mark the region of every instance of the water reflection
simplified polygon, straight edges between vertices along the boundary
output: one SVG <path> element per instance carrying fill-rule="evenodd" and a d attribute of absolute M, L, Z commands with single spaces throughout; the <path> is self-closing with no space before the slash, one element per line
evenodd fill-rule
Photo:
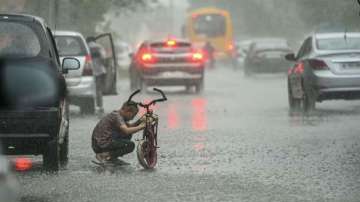
<path fill-rule="evenodd" d="M 191 124 L 191 129 L 196 132 L 202 132 L 207 130 L 208 128 L 208 122 L 206 110 L 207 104 L 206 100 L 203 98 L 196 98 L 192 100 L 191 101 L 191 105 L 190 105 L 186 103 L 170 103 L 167 107 L 166 111 L 167 115 L 167 128 L 171 129 L 188 128 L 189 124 Z M 191 111 L 191 115 L 190 119 L 185 116 L 187 111 Z M 144 113 L 143 109 L 140 113 L 140 114 Z M 184 112 L 186 113 L 181 113 Z"/>
<path fill-rule="evenodd" d="M 207 143 L 207 138 L 204 136 L 196 136 L 192 139 L 194 140 L 193 148 L 195 151 L 197 156 L 198 154 L 200 158 L 192 167 L 191 166 L 193 172 L 203 173 L 208 169 L 209 161 L 210 161 L 210 157 L 208 154 L 207 147 L 208 141 Z"/>
<path fill-rule="evenodd" d="M 192 129 L 195 131 L 206 131 L 207 129 L 207 122 L 206 105 L 207 103 L 205 99 L 203 98 L 197 98 L 192 100 L 192 111 L 193 109 L 192 116 Z"/>
<path fill-rule="evenodd" d="M 168 128 L 173 129 L 177 129 L 179 126 L 179 117 L 176 106 L 175 104 L 170 104 L 168 107 L 168 121 L 167 119 L 168 124 Z"/>

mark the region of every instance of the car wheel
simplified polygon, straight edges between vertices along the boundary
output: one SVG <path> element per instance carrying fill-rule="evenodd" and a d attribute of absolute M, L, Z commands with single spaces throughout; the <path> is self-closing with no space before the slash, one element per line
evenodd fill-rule
<path fill-rule="evenodd" d="M 314 110 L 316 106 L 314 105 L 316 105 L 316 101 L 315 100 L 310 94 L 311 93 L 306 92 L 304 93 L 303 104 L 303 109 L 306 113 L 307 112 Z"/>
<path fill-rule="evenodd" d="M 202 79 L 195 85 L 195 89 L 196 93 L 200 93 L 203 92 L 204 88 L 204 80 Z"/>
<path fill-rule="evenodd" d="M 57 138 L 56 139 L 51 141 L 47 143 L 45 150 L 45 151 L 43 154 L 43 164 L 46 170 L 51 171 L 58 171 L 60 167 L 60 154 L 59 150 L 60 150 Z"/>
<path fill-rule="evenodd" d="M 291 90 L 291 88 L 289 85 L 288 90 L 288 99 L 290 111 L 296 111 L 300 109 L 301 105 L 301 99 L 297 99 L 293 97 Z"/>
<path fill-rule="evenodd" d="M 80 106 L 80 110 L 82 114 L 88 114 L 90 115 L 95 114 L 95 99 L 93 98 L 86 98 L 82 100 Z"/>
<path fill-rule="evenodd" d="M 251 70 L 250 70 L 248 65 L 247 64 L 244 68 L 244 76 L 246 77 L 250 77 L 252 74 Z"/>
<path fill-rule="evenodd" d="M 138 89 L 137 84 L 136 77 L 135 79 L 132 75 L 130 78 L 130 90 L 133 91 L 137 90 Z"/>
<path fill-rule="evenodd" d="M 147 85 L 145 81 L 140 78 L 138 78 L 138 85 L 140 90 L 142 91 L 146 91 L 148 86 Z"/>
<path fill-rule="evenodd" d="M 66 166 L 68 162 L 69 145 L 69 129 L 67 129 L 66 135 L 65 135 L 63 143 L 60 146 L 60 162 L 61 166 Z"/>

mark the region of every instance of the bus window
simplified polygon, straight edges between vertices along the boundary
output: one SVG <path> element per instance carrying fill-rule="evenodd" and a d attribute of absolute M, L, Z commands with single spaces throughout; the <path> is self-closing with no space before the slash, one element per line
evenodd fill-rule
<path fill-rule="evenodd" d="M 224 36 L 226 32 L 226 20 L 224 16 L 217 14 L 209 14 L 207 15 L 201 15 L 197 16 L 194 20 L 194 30 L 197 35 L 203 35 L 206 37 L 212 37 L 210 38 Z"/>

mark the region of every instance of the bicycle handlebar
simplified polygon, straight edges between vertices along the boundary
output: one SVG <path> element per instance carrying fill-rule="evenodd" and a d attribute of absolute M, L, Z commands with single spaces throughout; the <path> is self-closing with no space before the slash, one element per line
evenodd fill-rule
<path fill-rule="evenodd" d="M 159 89 L 155 88 L 153 88 L 153 90 L 160 93 L 162 97 L 163 98 L 153 100 L 149 103 L 147 104 L 142 103 L 140 102 L 135 104 L 137 104 L 142 107 L 147 108 L 152 105 L 156 104 L 158 102 L 162 102 L 167 101 L 167 98 L 163 91 Z M 139 89 L 137 90 L 131 94 L 128 100 L 128 102 L 132 100 L 133 97 L 137 94 L 141 92 L 141 90 Z"/>
<path fill-rule="evenodd" d="M 137 90 L 131 94 L 127 102 L 130 102 L 135 95 L 141 92 L 141 90 L 139 89 Z"/>

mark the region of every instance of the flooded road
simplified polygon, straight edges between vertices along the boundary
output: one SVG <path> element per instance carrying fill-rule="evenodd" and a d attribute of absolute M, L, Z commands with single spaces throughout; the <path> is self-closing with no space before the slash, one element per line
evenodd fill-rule
<path fill-rule="evenodd" d="M 160 116 L 159 135 L 159 156 L 157 168 L 152 171 L 145 171 L 138 165 L 135 152 L 123 158 L 132 165 L 120 168 L 114 173 L 101 172 L 91 161 L 94 157 L 90 144 L 92 130 L 98 120 L 97 116 L 81 116 L 77 108 L 71 108 L 70 143 L 70 161 L 68 167 L 57 174 L 47 174 L 42 171 L 41 158 L 34 158 L 34 168 L 28 172 L 17 173 L 22 189 L 22 201 L 30 202 L 65 201 L 101 201 L 105 202 L 120 201 L 358 201 L 360 186 L 360 102 L 333 101 L 318 104 L 316 111 L 306 116 L 299 114 L 288 115 L 286 75 L 260 75 L 245 79 L 241 71 L 234 71 L 229 68 L 219 68 L 206 73 L 205 91 L 201 94 L 187 93 L 181 88 L 164 88 L 170 101 L 156 105 L 155 110 Z M 109 112 L 120 107 L 130 94 L 127 79 L 119 82 L 119 96 L 105 97 L 105 111 Z M 137 101 L 154 98 L 156 94 L 149 93 L 136 97 Z M 139 139 L 140 133 L 133 138 Z"/>

